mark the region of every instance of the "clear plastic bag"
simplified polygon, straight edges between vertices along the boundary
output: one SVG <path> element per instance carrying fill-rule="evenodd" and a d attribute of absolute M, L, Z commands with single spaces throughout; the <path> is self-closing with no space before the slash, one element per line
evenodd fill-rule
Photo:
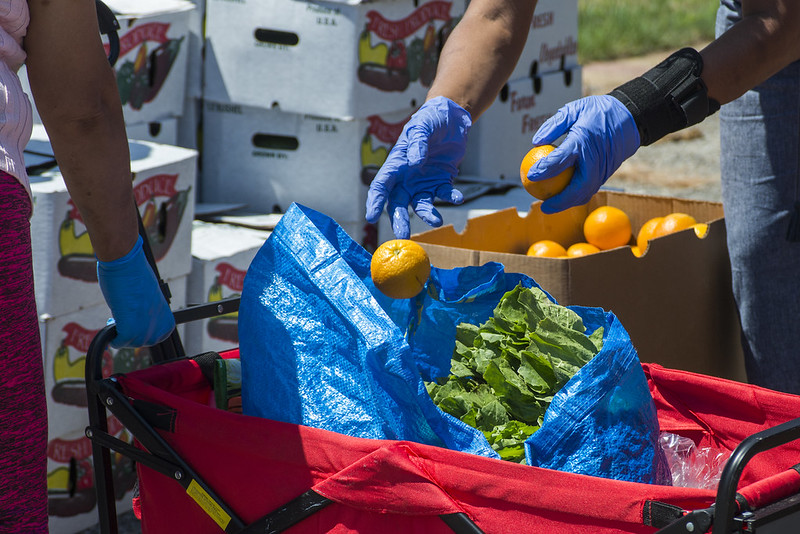
<path fill-rule="evenodd" d="M 705 489 L 716 489 L 720 479 L 722 471 L 731 452 L 715 450 L 709 447 L 697 447 L 692 439 L 663 431 L 660 435 L 660 443 L 666 456 L 672 477 L 672 486 Z"/>

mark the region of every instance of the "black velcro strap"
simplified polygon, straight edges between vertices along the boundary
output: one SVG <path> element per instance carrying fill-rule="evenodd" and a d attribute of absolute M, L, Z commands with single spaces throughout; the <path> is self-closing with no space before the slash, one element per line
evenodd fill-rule
<path fill-rule="evenodd" d="M 737 492 L 735 495 L 735 500 L 737 504 L 739 513 L 753 510 L 752 509 L 746 498 Z"/>
<path fill-rule="evenodd" d="M 647 500 L 644 504 L 642 515 L 643 525 L 658 528 L 662 528 L 667 526 L 682 517 L 686 512 L 681 507 L 657 501 Z"/>
<path fill-rule="evenodd" d="M 610 94 L 621 101 L 629 110 L 633 116 L 640 134 L 641 146 L 649 145 L 668 134 L 698 123 L 719 109 L 719 103 L 708 98 L 707 87 L 700 77 L 703 67 L 702 56 L 693 48 L 685 48 L 676 52 L 640 77 L 634 79 L 614 89 Z"/>

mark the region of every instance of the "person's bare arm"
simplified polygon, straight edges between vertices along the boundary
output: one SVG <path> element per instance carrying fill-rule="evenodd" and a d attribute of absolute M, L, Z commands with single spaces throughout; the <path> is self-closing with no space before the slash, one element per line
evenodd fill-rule
<path fill-rule="evenodd" d="M 800 59 L 800 3 L 796 0 L 742 0 L 742 20 L 701 51 L 704 65 L 702 77 L 708 88 L 709 96 L 722 104 L 732 101 L 776 73 L 791 62 Z"/>
<path fill-rule="evenodd" d="M 32 20 L 23 44 L 27 53 L 27 67 L 32 93 L 72 199 L 80 212 L 99 260 L 110 261 L 125 255 L 133 246 L 139 234 L 131 182 L 130 159 L 121 105 L 113 71 L 103 49 L 93 0 L 28 0 Z"/>
<path fill-rule="evenodd" d="M 537 0 L 472 0 L 464 16 L 451 33 L 441 53 L 434 82 L 428 93 L 428 99 L 444 95 L 469 111 L 473 120 L 477 119 L 490 105 L 511 74 L 525 45 Z"/>

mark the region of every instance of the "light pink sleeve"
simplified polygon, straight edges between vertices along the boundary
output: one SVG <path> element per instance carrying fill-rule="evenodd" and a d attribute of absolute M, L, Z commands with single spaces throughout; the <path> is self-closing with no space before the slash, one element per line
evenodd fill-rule
<path fill-rule="evenodd" d="M 17 72 L 24 62 L 26 55 L 21 43 L 30 21 L 27 0 L 0 0 L 0 169 L 18 178 L 25 187 L 29 189 L 28 180 L 24 165 L 23 152 L 30 138 L 32 126 L 32 113 L 30 101 L 22 88 Z"/>

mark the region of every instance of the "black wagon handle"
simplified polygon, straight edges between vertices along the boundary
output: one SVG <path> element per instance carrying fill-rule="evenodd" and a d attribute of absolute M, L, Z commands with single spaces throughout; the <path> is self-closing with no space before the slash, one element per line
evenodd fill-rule
<path fill-rule="evenodd" d="M 734 531 L 734 518 L 737 511 L 735 504 L 737 488 L 741 475 L 747 463 L 757 454 L 790 442 L 800 438 L 800 417 L 756 433 L 744 439 L 735 449 L 723 469 L 717 491 L 714 516 L 714 522 L 711 533 L 716 534 L 728 534 Z"/>
<path fill-rule="evenodd" d="M 170 336 L 164 341 L 149 348 L 151 356 L 154 362 L 161 362 L 185 356 L 184 348 L 176 328 L 174 329 Z M 168 304 L 171 302 L 172 295 L 168 285 L 161 277 L 153 255 L 147 231 L 143 224 L 141 215 L 137 206 L 135 206 L 138 222 L 139 235 L 141 236 L 143 243 L 143 251 L 147 261 L 154 273 L 158 282 L 160 288 Z"/>
<path fill-rule="evenodd" d="M 113 68 L 119 56 L 120 50 L 120 44 L 118 32 L 120 26 L 116 17 L 109 7 L 100 0 L 95 0 L 99 29 L 101 34 L 107 35 L 109 42 L 109 49 L 108 60 Z"/>

